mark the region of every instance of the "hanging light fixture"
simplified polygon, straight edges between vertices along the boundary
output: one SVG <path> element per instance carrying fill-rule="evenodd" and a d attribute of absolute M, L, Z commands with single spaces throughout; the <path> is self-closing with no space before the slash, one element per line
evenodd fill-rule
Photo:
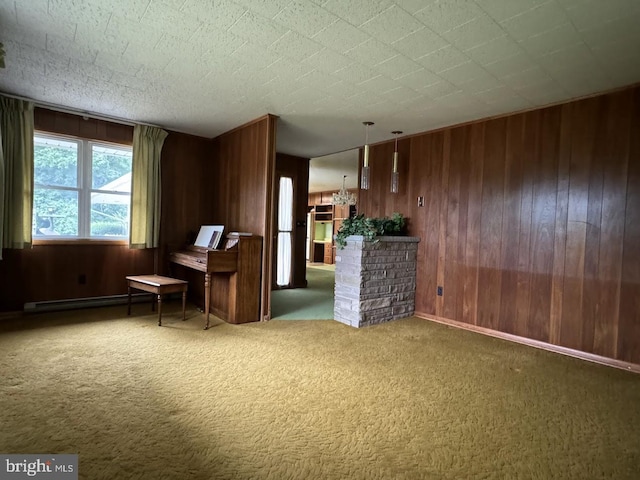
<path fill-rule="evenodd" d="M 391 193 L 398 193 L 399 174 L 398 169 L 398 160 L 399 156 L 398 149 L 398 135 L 402 134 L 402 131 L 393 131 L 392 134 L 395 135 L 395 146 L 393 156 L 393 160 L 391 180 Z"/>
<path fill-rule="evenodd" d="M 368 134 L 368 130 L 371 125 L 374 125 L 374 122 L 367 121 L 362 123 L 365 125 L 365 139 L 364 152 L 363 165 L 361 175 L 361 183 L 360 188 L 364 190 L 369 190 L 369 178 L 370 174 L 369 167 L 369 155 Z"/>
<path fill-rule="evenodd" d="M 356 205 L 356 196 L 352 193 L 347 191 L 345 184 L 346 179 L 347 175 L 343 175 L 343 180 L 342 187 L 340 191 L 332 195 L 332 205 Z"/>

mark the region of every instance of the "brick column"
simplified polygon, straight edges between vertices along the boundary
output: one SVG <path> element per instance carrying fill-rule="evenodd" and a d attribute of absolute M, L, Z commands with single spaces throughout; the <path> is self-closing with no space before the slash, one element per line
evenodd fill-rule
<path fill-rule="evenodd" d="M 413 315 L 415 307 L 416 266 L 418 237 L 395 236 L 378 237 L 373 241 L 367 241 L 361 236 L 350 236 L 344 249 L 336 249 L 335 292 L 334 316 L 336 320 L 351 326 L 359 327 L 377 324 L 395 319 L 408 317 Z"/>

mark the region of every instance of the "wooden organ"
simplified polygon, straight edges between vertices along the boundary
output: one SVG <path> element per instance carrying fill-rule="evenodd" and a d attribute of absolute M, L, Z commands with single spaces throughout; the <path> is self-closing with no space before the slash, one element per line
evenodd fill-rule
<path fill-rule="evenodd" d="M 258 236 L 228 235 L 222 249 L 217 250 L 191 245 L 182 250 L 169 253 L 169 259 L 172 264 L 178 265 L 204 273 L 204 311 L 206 319 L 205 329 L 209 329 L 209 316 L 210 312 L 229 323 L 236 324 L 251 322 L 260 320 L 261 269 L 262 237 Z"/>

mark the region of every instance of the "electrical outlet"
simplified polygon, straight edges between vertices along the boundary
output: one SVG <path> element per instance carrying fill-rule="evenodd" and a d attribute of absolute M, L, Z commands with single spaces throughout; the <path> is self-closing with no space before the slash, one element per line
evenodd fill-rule
<path fill-rule="evenodd" d="M 418 207 L 424 207 L 424 198 L 423 196 L 419 196 L 418 195 L 417 200 Z"/>
<path fill-rule="evenodd" d="M 438 286 L 437 289 L 437 295 L 439 296 L 443 296 L 443 288 L 442 286 Z"/>

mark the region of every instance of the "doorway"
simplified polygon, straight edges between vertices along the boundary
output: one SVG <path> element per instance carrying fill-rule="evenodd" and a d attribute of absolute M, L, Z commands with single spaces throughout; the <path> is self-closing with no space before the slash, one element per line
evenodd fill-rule
<path fill-rule="evenodd" d="M 307 288 L 273 290 L 272 295 L 272 319 L 283 320 L 310 320 L 333 319 L 334 301 L 335 265 L 307 265 L 306 273 L 307 279 Z"/>

